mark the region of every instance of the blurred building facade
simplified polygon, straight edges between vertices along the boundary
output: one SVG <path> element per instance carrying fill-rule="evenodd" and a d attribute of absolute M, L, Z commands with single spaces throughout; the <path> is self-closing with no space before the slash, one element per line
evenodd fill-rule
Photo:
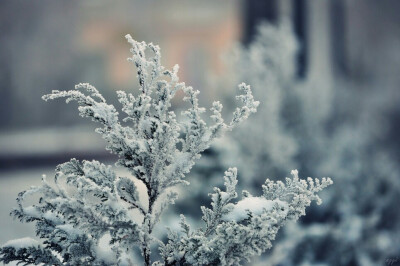
<path fill-rule="evenodd" d="M 278 23 L 283 19 L 289 19 L 293 24 L 300 45 L 298 74 L 300 78 L 307 79 L 314 83 L 324 85 L 315 88 L 317 94 L 323 95 L 322 91 L 324 86 L 343 87 L 349 90 L 355 90 L 359 99 L 351 99 L 348 107 L 355 111 L 363 109 L 368 111 L 367 116 L 376 111 L 386 114 L 385 120 L 390 121 L 384 125 L 377 125 L 377 131 L 387 131 L 385 141 L 396 149 L 400 148 L 399 128 L 400 114 L 400 76 L 398 72 L 400 68 L 400 16 L 396 13 L 400 8 L 400 2 L 393 0 L 374 1 L 370 0 L 330 0 L 326 1 L 312 0 L 277 0 L 263 1 L 251 0 L 245 2 L 243 28 L 245 29 L 243 37 L 244 43 L 250 43 L 256 27 L 260 21 L 266 20 L 273 23 Z"/>
<path fill-rule="evenodd" d="M 325 71 L 337 74 L 359 81 L 384 80 L 391 80 L 392 84 L 385 86 L 395 87 L 399 84 L 397 72 L 400 63 L 398 49 L 400 41 L 400 35 L 395 33 L 400 32 L 400 19 L 396 11 L 400 9 L 400 2 L 391 0 L 386 0 L 377 2 L 369 0 L 365 1 L 335 0 L 324 1 L 312 0 L 286 0 L 280 1 L 276 0 L 264 1 L 251 0 L 246 2 L 244 11 L 244 43 L 250 42 L 256 26 L 260 21 L 265 20 L 272 22 L 277 22 L 283 18 L 288 18 L 292 20 L 296 33 L 302 47 L 300 58 L 306 73 L 306 68 L 310 71 Z M 307 75 L 316 75 L 311 72 Z"/>
<path fill-rule="evenodd" d="M 398 1 L 388 0 L 378 1 L 355 1 L 341 0 L 320 1 L 316 0 L 222 1 L 171 1 L 167 3 L 152 1 L 122 1 L 117 5 L 100 2 L 79 1 L 57 2 L 47 0 L 42 2 L 2 1 L 0 5 L 1 49 L 0 86 L 1 130 L 12 128 L 22 129 L 47 125 L 77 124 L 74 110 L 58 108 L 57 103 L 43 104 L 39 97 L 52 89 L 68 89 L 80 81 L 91 82 L 106 91 L 133 88 L 135 76 L 126 61 L 128 47 L 122 36 L 130 32 L 136 39 L 156 42 L 163 48 L 165 65 L 171 67 L 176 63 L 180 63 L 182 79 L 211 95 L 205 88 L 207 72 L 219 73 L 224 69 L 219 56 L 233 43 L 241 39 L 246 43 L 250 42 L 256 25 L 262 20 L 277 21 L 283 18 L 291 19 L 302 47 L 299 57 L 301 64 L 299 75 L 305 76 L 340 75 L 360 83 L 374 81 L 381 90 L 388 90 L 397 100 L 400 79 L 397 73 L 400 63 L 398 49 L 400 41 L 400 34 L 393 34 L 400 31 L 400 19 L 396 12 L 400 6 Z"/>
<path fill-rule="evenodd" d="M 220 1 L 216 3 L 212 1 L 175 1 L 166 2 L 152 1 L 120 1 L 118 5 L 106 2 L 78 1 L 59 2 L 49 1 L 26 3 L 19 1 L 4 1 L 0 4 L 1 46 L 0 53 L 1 59 L 1 120 L 0 129 L 22 129 L 46 126 L 59 126 L 80 123 L 73 108 L 60 108 L 57 103 L 44 104 L 39 97 L 53 89 L 72 89 L 74 84 L 81 82 L 90 82 L 104 92 L 112 97 L 115 90 L 135 88 L 135 74 L 126 59 L 129 55 L 129 46 L 123 37 L 129 33 L 136 39 L 154 43 L 160 45 L 163 55 L 163 63 L 169 68 L 178 63 L 181 67 L 180 79 L 199 88 L 204 87 L 205 73 L 221 71 L 222 65 L 218 58 L 232 43 L 240 38 L 240 15 L 237 1 Z"/>

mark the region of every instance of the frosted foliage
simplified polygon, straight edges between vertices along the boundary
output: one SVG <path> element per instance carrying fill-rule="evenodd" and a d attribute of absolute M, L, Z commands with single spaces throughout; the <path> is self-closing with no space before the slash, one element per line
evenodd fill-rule
<path fill-rule="evenodd" d="M 391 147 L 383 143 L 385 123 L 390 110 L 382 103 L 378 104 L 370 100 L 377 98 L 366 90 L 356 92 L 350 82 L 343 81 L 340 77 L 334 79 L 324 71 L 312 69 L 313 65 L 308 65 L 308 72 L 314 74 L 301 79 L 295 76 L 297 47 L 293 31 L 288 23 L 284 22 L 276 26 L 265 24 L 259 26 L 258 33 L 253 42 L 247 47 L 239 47 L 235 52 L 232 80 L 240 79 L 251 85 L 255 96 L 261 103 L 257 113 L 231 134 L 228 140 L 224 139 L 219 143 L 217 151 L 224 166 L 235 165 L 240 169 L 240 174 L 245 177 L 244 181 L 255 189 L 264 179 L 265 173 L 271 174 L 275 178 L 288 167 L 301 169 L 311 175 L 332 174 L 335 182 L 334 189 L 327 190 L 324 194 L 325 203 L 323 208 L 313 209 L 305 222 L 291 226 L 294 230 L 284 231 L 284 236 L 276 243 L 271 255 L 261 259 L 261 264 L 282 265 L 318 264 L 323 263 L 330 265 L 382 265 L 387 257 L 396 256 L 400 251 L 400 213 L 392 209 L 397 205 L 400 188 L 400 171 Z"/>
<path fill-rule="evenodd" d="M 34 222 L 39 242 L 26 238 L 8 242 L 0 248 L 0 261 L 6 263 L 13 261 L 25 264 L 66 265 L 132 265 L 136 263 L 136 252 L 140 251 L 145 265 L 150 265 L 157 256 L 154 252 L 158 246 L 163 260 L 153 263 L 171 265 L 191 264 L 199 265 L 217 262 L 226 265 L 236 264 L 271 247 L 271 243 L 280 227 L 289 219 L 298 219 L 312 200 L 319 200 L 315 193 L 331 183 L 330 179 L 306 183 L 295 176 L 284 185 L 266 182 L 263 196 L 246 198 L 236 204 L 231 202 L 236 198 L 236 169 L 227 170 L 225 177 L 225 192 L 215 187 L 210 208 L 202 207 L 205 228 L 192 231 L 182 215 L 182 233 L 170 232 L 166 245 L 154 235 L 153 230 L 165 209 L 176 200 L 178 194 L 169 188 L 189 184 L 184 178 L 204 150 L 210 146 L 211 142 L 225 131 L 231 130 L 257 110 L 258 102 L 254 100 L 250 87 L 243 83 L 238 86 L 241 93 L 236 99 L 242 104 L 234 110 L 232 120 L 226 124 L 221 114 L 222 106 L 219 102 L 214 102 L 211 108 L 213 124 L 209 125 L 201 118 L 206 109 L 199 106 L 198 97 L 199 92 L 179 81 L 177 74 L 178 66 L 169 71 L 160 64 L 160 48 L 150 43 L 136 42 L 128 34 L 126 38 L 132 47 L 130 61 L 136 66 L 140 92 L 135 95 L 121 91 L 116 92 L 125 118 L 121 120 L 114 106 L 107 103 L 97 89 L 86 83 L 78 84 L 73 91 L 55 91 L 42 97 L 46 101 L 66 97 L 66 102 L 77 101 L 80 115 L 91 119 L 101 125 L 96 130 L 107 143 L 107 150 L 118 156 L 117 166 L 127 169 L 130 176 L 118 176 L 114 167 L 95 161 L 80 161 L 73 159 L 57 166 L 54 178 L 50 183 L 44 176 L 41 185 L 19 193 L 17 200 L 18 207 L 11 213 L 22 222 Z M 182 91 L 189 108 L 183 112 L 185 119 L 178 119 L 171 107 L 171 100 L 178 91 Z M 24 206 L 25 199 L 35 194 L 38 200 L 34 205 Z M 145 195 L 140 195 L 137 185 L 139 181 L 145 186 Z M 246 209 L 242 206 L 251 203 Z"/>
<path fill-rule="evenodd" d="M 214 192 L 210 194 L 212 200 L 211 208 L 202 207 L 204 227 L 193 231 L 186 221 L 185 217 L 181 214 L 181 233 L 170 231 L 168 237 L 168 243 L 160 248 L 163 259 L 162 263 L 157 261 L 156 265 L 241 265 L 245 262 L 249 262 L 254 255 L 259 255 L 266 250 L 272 247 L 272 243 L 279 229 L 289 220 L 297 220 L 300 216 L 305 214 L 305 209 L 314 199 L 320 204 L 320 200 L 316 193 L 333 183 L 330 178 L 301 180 L 298 178 L 297 171 L 292 171 L 292 178 L 287 178 L 285 183 L 280 182 L 276 183 L 267 179 L 263 188 L 263 195 L 258 197 L 252 196 L 246 191 L 242 193 L 244 198 L 235 204 L 231 202 L 238 196 L 235 190 L 237 182 L 237 168 L 230 168 L 225 174 L 225 192 L 215 187 Z"/>

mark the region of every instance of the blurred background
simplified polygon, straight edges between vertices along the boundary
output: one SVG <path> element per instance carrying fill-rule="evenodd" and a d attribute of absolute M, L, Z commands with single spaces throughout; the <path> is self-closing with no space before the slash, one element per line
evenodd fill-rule
<path fill-rule="evenodd" d="M 83 81 L 95 86 L 109 102 L 116 103 L 115 90 L 136 90 L 135 68 L 125 59 L 129 56 L 129 46 L 124 37 L 128 32 L 136 40 L 156 43 L 161 47 L 164 67 L 171 68 L 175 63 L 180 65 L 180 79 L 200 91 L 202 105 L 208 107 L 215 98 L 223 99 L 228 107 L 233 99 L 237 78 L 242 78 L 257 90 L 256 78 L 243 70 L 266 71 L 273 68 L 280 73 L 286 68 L 293 68 L 294 73 L 275 82 L 283 104 L 270 112 L 277 113 L 277 124 L 283 131 L 291 134 L 288 140 L 271 140 L 271 144 L 281 141 L 283 146 L 294 139 L 293 150 L 275 159 L 268 154 L 264 161 L 254 149 L 247 151 L 239 145 L 235 148 L 238 156 L 230 161 L 225 158 L 232 142 L 220 142 L 215 149 L 207 153 L 194 170 L 193 178 L 199 179 L 202 175 L 215 176 L 207 168 L 211 168 L 221 178 L 226 164 L 240 164 L 240 155 L 249 152 L 253 162 L 269 165 L 267 174 L 263 169 L 243 171 L 244 184 L 258 186 L 267 177 L 281 179 L 297 166 L 302 176 L 331 176 L 338 185 L 325 195 L 326 205 L 320 212 L 311 208 L 311 215 L 301 221 L 306 236 L 297 236 L 296 241 L 290 238 L 294 231 L 282 233 L 274 251 L 267 256 L 274 259 L 265 264 L 268 258 L 261 258 L 258 265 L 298 265 L 302 264 L 353 265 L 384 264 L 386 259 L 400 256 L 399 212 L 396 204 L 400 202 L 399 174 L 400 70 L 400 2 L 396 0 L 238 0 L 104 1 L 39 1 L 3 0 L 0 5 L 0 243 L 30 234 L 32 227 L 20 224 L 8 215 L 13 206 L 18 192 L 40 182 L 41 174 L 53 175 L 55 166 L 74 157 L 80 159 L 95 159 L 112 162 L 115 158 L 104 150 L 104 142 L 93 130 L 96 126 L 77 115 L 76 105 L 69 106 L 57 101 L 46 103 L 40 97 L 54 89 L 66 90 Z M 263 68 L 254 68 L 252 57 L 240 56 L 252 51 L 255 42 L 262 43 L 261 23 L 269 23 L 267 27 L 279 27 L 284 21 L 291 30 L 269 34 L 267 38 L 280 38 L 274 46 L 267 43 L 264 49 L 285 49 L 289 37 L 296 41 L 291 66 L 269 63 Z M 255 133 L 242 130 L 242 134 L 257 134 L 262 137 L 281 133 L 266 127 Z M 261 85 L 256 99 L 268 106 L 274 98 L 263 97 Z M 230 60 L 238 49 L 240 61 Z M 190 207 L 178 205 L 177 210 L 190 211 Z M 206 158 L 220 158 L 211 165 Z M 301 94 L 292 96 L 289 87 Z M 198 190 L 200 185 L 194 181 L 193 189 Z M 262 122 L 270 115 L 257 117 Z M 340 205 L 337 198 L 347 198 Z M 295 116 L 301 108 L 302 118 Z M 355 205 L 360 198 L 363 206 Z M 321 240 L 309 240 L 314 235 Z M 354 202 L 354 207 L 343 210 Z M 229 140 L 239 140 L 231 135 Z M 202 193 L 207 196 L 210 188 Z M 346 234 L 351 239 L 343 240 Z"/>

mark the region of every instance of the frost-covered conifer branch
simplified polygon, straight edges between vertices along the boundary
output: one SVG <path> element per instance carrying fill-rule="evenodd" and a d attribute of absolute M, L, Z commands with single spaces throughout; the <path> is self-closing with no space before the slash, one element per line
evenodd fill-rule
<path fill-rule="evenodd" d="M 231 121 L 227 125 L 221 117 L 222 105 L 215 101 L 211 108 L 214 125 L 207 125 L 200 115 L 206 110 L 198 105 L 198 96 L 199 92 L 179 81 L 177 65 L 170 71 L 161 66 L 160 48 L 156 45 L 136 42 L 127 34 L 126 39 L 132 46 L 129 60 L 136 65 L 139 84 L 139 94 L 135 96 L 131 93 L 117 92 L 125 117 L 120 123 L 118 112 L 113 105 L 108 104 L 95 87 L 85 83 L 78 84 L 73 91 L 55 91 L 42 97 L 45 101 L 60 98 L 66 98 L 66 102 L 77 101 L 80 116 L 90 118 L 101 125 L 96 131 L 107 141 L 107 150 L 119 156 L 118 165 L 127 168 L 132 175 L 131 177 L 119 177 L 111 167 L 96 161 L 80 161 L 73 159 L 57 167 L 53 185 L 44 178 L 41 186 L 32 188 L 18 195 L 18 208 L 11 213 L 22 222 L 35 222 L 37 235 L 45 241 L 36 246 L 17 246 L 10 242 L 0 250 L 0 261 L 8 262 L 14 260 L 22 262 L 29 262 L 59 265 L 63 264 L 74 265 L 122 265 L 131 264 L 131 256 L 137 246 L 141 251 L 146 265 L 150 265 L 151 244 L 160 242 L 151 234 L 163 211 L 178 197 L 174 192 L 165 193 L 168 188 L 186 182 L 184 178 L 199 157 L 201 152 L 208 148 L 213 140 L 227 130 L 230 130 L 257 110 L 258 102 L 254 100 L 249 86 L 240 83 L 239 88 L 243 93 L 236 98 L 244 105 L 237 108 Z M 183 113 L 189 119 L 180 121 L 171 109 L 171 100 L 179 89 L 185 94 L 184 100 L 190 104 L 189 109 Z M 147 203 L 141 202 L 135 179 L 142 181 L 147 189 Z M 23 205 L 24 199 L 31 194 L 40 194 L 39 203 L 27 207 Z M 107 248 L 112 250 L 113 255 L 102 256 L 101 243 L 105 239 L 108 244 Z M 166 198 L 157 210 L 155 204 L 161 194 L 166 194 Z"/>
<path fill-rule="evenodd" d="M 305 213 L 305 208 L 314 200 L 321 202 L 316 193 L 332 183 L 331 179 L 299 180 L 296 170 L 292 172 L 294 178 L 286 180 L 286 184 L 267 180 L 263 188 L 263 196 L 255 197 L 244 191 L 242 200 L 232 203 L 236 199 L 237 169 L 231 168 L 225 172 L 225 191 L 215 188 L 211 196 L 211 208 L 201 207 L 205 228 L 193 230 L 181 214 L 182 233 L 169 231 L 168 243 L 164 244 L 154 236 L 153 231 L 163 212 L 179 196 L 169 187 L 188 183 L 184 178 L 204 150 L 210 146 L 211 142 L 225 131 L 231 130 L 257 110 L 258 103 L 254 100 L 250 87 L 243 83 L 238 86 L 243 93 L 236 98 L 243 104 L 234 111 L 232 120 L 227 124 L 222 117 L 222 105 L 215 101 L 211 108 L 213 124 L 209 125 L 201 118 L 206 109 L 199 106 L 198 96 L 199 92 L 179 81 L 177 65 L 170 71 L 160 65 L 160 47 L 135 41 L 127 34 L 127 41 L 132 45 L 130 61 L 136 65 L 139 84 L 139 95 L 120 91 L 116 93 L 125 115 L 121 123 L 114 105 L 109 104 L 94 87 L 88 84 L 78 84 L 72 91 L 56 91 L 44 96 L 44 100 L 66 98 L 67 102 L 76 101 L 81 116 L 90 118 L 102 126 L 96 129 L 107 142 L 107 150 L 119 156 L 118 165 L 129 170 L 130 177 L 118 176 L 112 167 L 96 161 L 80 161 L 73 159 L 57 167 L 53 183 L 49 183 L 44 176 L 41 186 L 33 187 L 19 194 L 17 199 L 18 207 L 11 213 L 21 221 L 35 223 L 37 236 L 44 241 L 38 242 L 32 239 L 23 239 L 7 242 L 0 250 L 0 261 L 7 263 L 14 261 L 27 264 L 76 265 L 133 265 L 135 248 L 141 251 L 145 265 L 151 265 L 151 250 L 155 243 L 159 245 L 163 262 L 158 261 L 153 265 L 207 265 L 211 264 L 236 265 L 271 247 L 279 228 L 288 220 L 295 220 Z M 171 100 L 179 89 L 186 95 L 183 100 L 189 103 L 189 108 L 183 113 L 187 119 L 179 121 L 171 108 Z M 25 199 L 34 194 L 40 194 L 39 202 L 30 206 L 24 206 Z M 141 198 L 136 182 L 143 182 L 146 188 L 147 198 Z M 159 206 L 155 204 L 162 194 L 163 199 Z"/>
<path fill-rule="evenodd" d="M 169 242 L 160 248 L 164 262 L 157 262 L 156 265 L 242 265 L 243 261 L 248 261 L 256 254 L 260 255 L 264 251 L 272 247 L 271 241 L 273 241 L 279 229 L 284 225 L 287 220 L 297 220 L 300 216 L 305 215 L 305 209 L 314 200 L 320 203 L 320 198 L 315 194 L 333 183 L 330 178 L 299 180 L 297 170 L 292 171 L 292 178 L 287 178 L 286 183 L 267 180 L 263 190 L 263 196 L 258 197 L 252 196 L 247 192 L 243 192 L 243 199 L 234 204 L 230 202 L 237 197 L 236 189 L 237 179 L 237 168 L 230 168 L 225 174 L 225 192 L 218 188 L 214 188 L 214 193 L 210 194 L 212 202 L 211 208 L 202 207 L 203 217 L 205 228 L 192 231 L 190 227 L 186 222 L 185 217 L 181 215 L 181 223 L 182 233 L 170 232 L 168 236 Z"/>

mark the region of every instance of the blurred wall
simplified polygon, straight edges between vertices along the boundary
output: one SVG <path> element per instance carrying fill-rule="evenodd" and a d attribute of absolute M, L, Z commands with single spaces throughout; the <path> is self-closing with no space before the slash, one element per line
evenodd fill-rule
<path fill-rule="evenodd" d="M 45 126 L 54 126 L 69 125 L 84 122 L 76 116 L 76 109 L 55 103 L 44 103 L 39 97 L 53 89 L 72 89 L 74 84 L 81 82 L 90 82 L 113 99 L 115 90 L 136 88 L 134 68 L 125 60 L 129 55 L 129 46 L 123 37 L 129 32 L 135 39 L 155 43 L 161 46 L 164 64 L 169 68 L 178 63 L 181 67 L 180 79 L 204 91 L 206 72 L 220 72 L 222 68 L 219 57 L 240 35 L 241 29 L 238 1 L 164 1 L 118 1 L 118 4 L 104 1 L 20 1 L 6 0 L 0 2 L 0 60 L 0 130 L 38 128 Z"/>

